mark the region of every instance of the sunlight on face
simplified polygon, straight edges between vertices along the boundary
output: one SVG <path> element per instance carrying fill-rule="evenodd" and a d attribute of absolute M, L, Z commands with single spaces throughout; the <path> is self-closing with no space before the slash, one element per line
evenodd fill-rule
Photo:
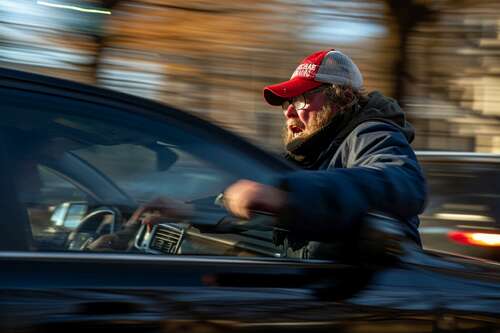
<path fill-rule="evenodd" d="M 288 119 L 284 127 L 282 136 L 285 146 L 293 140 L 299 138 L 306 139 L 310 137 L 319 130 L 328 124 L 334 113 L 331 106 L 327 104 L 328 105 L 323 105 L 322 109 L 319 111 L 309 113 L 308 121 L 305 127 L 300 118 L 296 118 Z M 294 128 L 304 128 L 300 131 L 295 131 Z"/>

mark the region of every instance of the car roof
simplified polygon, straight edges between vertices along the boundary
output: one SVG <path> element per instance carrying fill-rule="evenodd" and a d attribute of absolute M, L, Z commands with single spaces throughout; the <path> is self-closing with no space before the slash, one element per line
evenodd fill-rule
<path fill-rule="evenodd" d="M 431 162 L 459 162 L 492 163 L 500 163 L 500 154 L 492 153 L 470 152 L 441 151 L 416 151 L 416 155 L 420 161 Z"/>

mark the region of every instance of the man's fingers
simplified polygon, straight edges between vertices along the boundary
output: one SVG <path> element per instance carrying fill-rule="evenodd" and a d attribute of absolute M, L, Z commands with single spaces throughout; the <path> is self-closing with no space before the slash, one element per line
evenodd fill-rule
<path fill-rule="evenodd" d="M 183 202 L 171 199 L 161 198 L 157 198 L 139 207 L 132 215 L 127 224 L 135 224 L 140 222 L 142 224 L 151 225 L 161 223 L 167 219 L 187 219 L 193 216 L 193 207 Z"/>
<path fill-rule="evenodd" d="M 161 214 L 149 214 L 151 215 L 146 215 L 142 220 L 142 224 L 147 224 L 151 225 L 158 224 L 164 222 L 166 218 L 170 217 L 173 215 Z"/>
<path fill-rule="evenodd" d="M 274 187 L 247 180 L 239 180 L 228 187 L 224 193 L 224 204 L 227 210 L 236 216 L 241 218 L 250 219 L 254 210 L 275 214 L 279 213 L 284 208 L 286 200 L 286 193 Z"/>
<path fill-rule="evenodd" d="M 253 205 L 258 199 L 256 196 L 257 192 L 255 191 L 259 188 L 260 184 L 254 182 L 249 180 L 242 179 L 229 186 L 224 193 L 224 205 L 229 212 L 235 216 L 241 218 L 246 219 L 250 219 L 251 216 L 250 211 Z"/>
<path fill-rule="evenodd" d="M 137 220 L 143 215 L 147 213 L 152 212 L 156 210 L 160 210 L 164 208 L 165 207 L 160 206 L 157 202 L 153 201 L 148 203 L 147 203 L 140 206 L 133 214 L 131 218 L 135 220 Z"/>
<path fill-rule="evenodd" d="M 168 215 L 171 210 L 171 205 L 164 199 L 154 199 L 152 201 L 142 205 L 134 212 L 131 218 L 131 220 L 139 220 L 143 215 L 155 213 Z"/>
<path fill-rule="evenodd" d="M 107 234 L 109 235 L 104 235 L 100 237 L 96 240 L 89 244 L 87 248 L 90 250 L 107 249 L 111 249 L 115 246 L 117 241 L 119 240 L 118 237 L 113 234 Z"/>
<path fill-rule="evenodd" d="M 147 206 L 143 206 L 145 205 L 141 206 L 137 209 L 135 211 L 132 215 L 130 219 L 131 221 L 135 221 L 139 220 L 139 219 L 144 212 L 147 208 Z"/>
<path fill-rule="evenodd" d="M 243 198 L 240 200 L 235 199 L 231 198 L 229 198 L 225 201 L 224 205 L 227 210 L 233 215 L 237 217 L 245 219 L 249 219 L 250 217 L 250 212 L 248 208 L 248 206 Z"/>

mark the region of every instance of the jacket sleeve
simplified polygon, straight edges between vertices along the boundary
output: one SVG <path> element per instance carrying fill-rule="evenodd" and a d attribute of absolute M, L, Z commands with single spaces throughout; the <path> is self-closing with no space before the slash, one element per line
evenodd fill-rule
<path fill-rule="evenodd" d="M 426 183 L 414 153 L 402 132 L 391 124 L 380 122 L 368 122 L 360 125 L 348 136 L 339 149 L 344 168 L 339 168 L 317 171 L 298 171 L 284 177 L 280 183 L 282 188 L 288 192 L 288 205 L 284 214 L 283 222 L 290 231 L 306 239 L 319 241 L 331 239 L 332 233 L 343 234 L 342 231 L 347 231 L 369 211 L 379 211 L 400 219 L 406 219 L 421 213 L 425 205 L 426 195 Z"/>

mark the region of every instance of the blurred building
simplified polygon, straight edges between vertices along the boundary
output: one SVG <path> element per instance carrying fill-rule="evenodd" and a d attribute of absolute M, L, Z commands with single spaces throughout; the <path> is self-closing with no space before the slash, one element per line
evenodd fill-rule
<path fill-rule="evenodd" d="M 155 99 L 212 120 L 270 149 L 279 150 L 282 121 L 281 109 L 267 106 L 261 96 L 263 86 L 287 79 L 302 58 L 315 50 L 334 47 L 351 55 L 364 74 L 367 90 L 378 89 L 401 100 L 418 132 L 415 148 L 424 149 L 475 150 L 500 152 L 500 107 L 498 102 L 500 64 L 500 5 L 491 1 L 447 1 L 375 0 L 371 1 L 291 0 L 184 0 L 1 0 L 0 5 L 0 65 L 28 70 L 76 80 Z"/>
<path fill-rule="evenodd" d="M 420 134 L 415 144 L 418 148 L 475 151 L 500 153 L 500 3 L 492 1 L 442 1 L 433 8 L 435 15 L 432 21 L 421 24 L 412 32 L 409 43 L 410 65 L 408 79 L 408 83 L 411 88 L 405 97 L 407 109 Z"/>

